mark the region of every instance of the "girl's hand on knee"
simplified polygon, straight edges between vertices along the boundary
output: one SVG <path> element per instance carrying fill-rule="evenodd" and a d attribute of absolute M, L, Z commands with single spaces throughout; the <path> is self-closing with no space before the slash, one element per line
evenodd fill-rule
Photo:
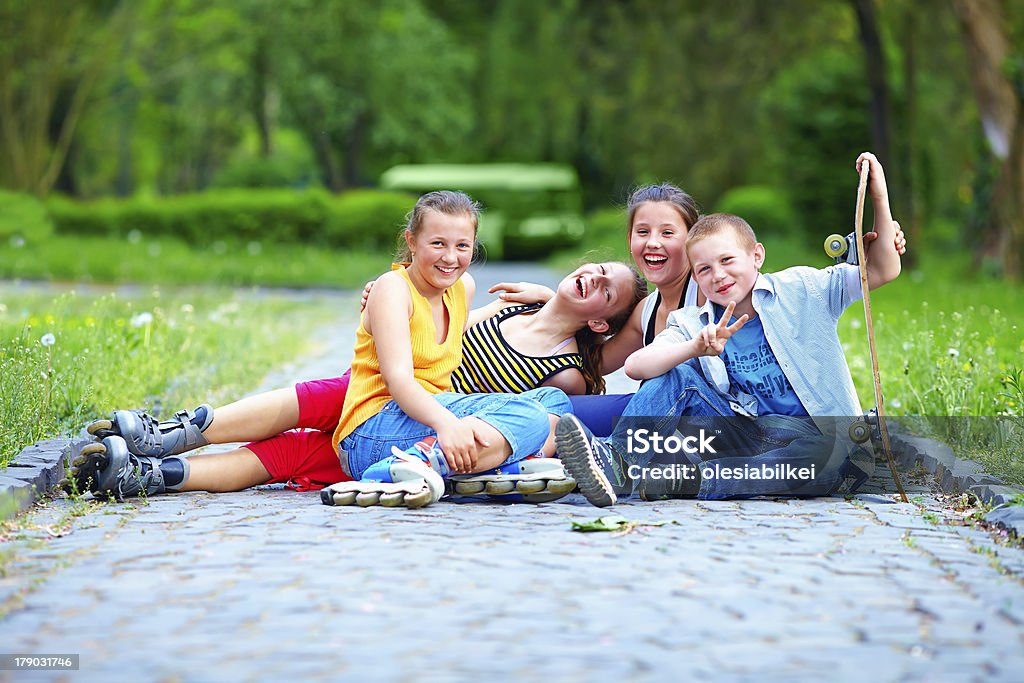
<path fill-rule="evenodd" d="M 438 430 L 438 442 L 452 471 L 460 474 L 469 473 L 473 470 L 478 456 L 477 437 L 472 425 L 461 419 L 454 422 Z"/>

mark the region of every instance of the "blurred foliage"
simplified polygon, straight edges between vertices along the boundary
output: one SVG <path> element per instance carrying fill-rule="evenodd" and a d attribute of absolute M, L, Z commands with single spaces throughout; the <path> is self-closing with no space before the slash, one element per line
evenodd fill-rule
<path fill-rule="evenodd" d="M 351 190 L 328 200 L 323 237 L 328 245 L 350 248 L 389 252 L 394 249 L 399 233 L 404 229 L 406 216 L 412 209 L 415 203 L 415 197 L 405 193 L 368 190 Z"/>
<path fill-rule="evenodd" d="M 332 192 L 373 185 L 382 171 L 398 163 L 558 162 L 576 167 L 588 209 L 620 201 L 635 184 L 666 180 L 678 183 L 708 207 L 732 187 L 769 185 L 789 195 L 800 225 L 815 236 L 848 227 L 856 184 L 851 164 L 857 153 L 873 146 L 870 119 L 873 105 L 860 26 L 851 0 L 786 0 L 734 3 L 688 0 L 447 2 L 440 0 L 166 0 L 11 0 L 0 5 L 0 185 L 45 195 L 54 190 L 75 198 L 154 197 L 231 187 L 324 188 Z M 892 123 L 887 171 L 894 205 L 911 236 L 940 219 L 992 232 L 990 199 L 1002 171 L 985 142 L 971 85 L 976 82 L 953 7 L 905 0 L 875 0 Z M 996 3 L 1011 46 L 1021 45 L 1024 19 L 1019 3 Z M 960 236 L 956 244 L 980 251 L 993 240 Z M 1020 63 L 1020 49 L 1014 46 L 1009 64 Z"/>
<path fill-rule="evenodd" d="M 766 186 L 741 186 L 730 190 L 721 197 L 715 207 L 715 212 L 735 214 L 742 217 L 750 223 L 756 233 L 785 237 L 798 237 L 801 231 L 797 215 L 784 189 Z"/>
<path fill-rule="evenodd" d="M 256 240 L 217 239 L 194 243 L 171 237 L 145 237 L 136 231 L 124 237 L 53 235 L 42 244 L 0 242 L 0 278 L 15 279 L 71 281 L 90 283 L 143 283 L 185 285 L 262 286 L 298 288 L 318 287 L 356 289 L 388 268 L 393 249 L 369 251 L 354 249 L 333 249 L 318 245 L 270 243 Z"/>
<path fill-rule="evenodd" d="M 275 243 L 297 242 L 334 247 L 373 249 L 390 248 L 403 224 L 404 217 L 414 204 L 415 197 L 403 193 L 360 190 L 334 195 L 319 189 L 296 191 L 284 189 L 227 189 L 165 197 L 122 199 L 107 198 L 90 202 L 81 202 L 58 196 L 48 199 L 48 208 L 58 233 L 66 235 L 85 235 L 132 238 L 168 236 L 193 244 L 206 244 L 216 241 L 253 241 Z"/>
<path fill-rule="evenodd" d="M 45 206 L 35 196 L 0 190 L 0 242 L 9 242 L 14 245 L 32 242 L 38 243 L 51 234 L 53 230 L 53 225 Z"/>
<path fill-rule="evenodd" d="M 837 49 L 829 49 L 805 58 L 784 71 L 765 92 L 762 100 L 763 116 L 775 123 L 778 145 L 772 147 L 770 157 L 776 176 L 787 190 L 812 235 L 843 232 L 852 227 L 851 217 L 857 186 L 857 175 L 850 170 L 858 154 L 868 147 L 870 136 L 867 119 L 868 97 L 862 66 Z"/>

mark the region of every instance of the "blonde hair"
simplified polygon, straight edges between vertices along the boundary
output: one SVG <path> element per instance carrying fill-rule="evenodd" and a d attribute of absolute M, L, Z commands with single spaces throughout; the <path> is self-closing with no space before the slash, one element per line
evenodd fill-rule
<path fill-rule="evenodd" d="M 686 246 L 687 254 L 689 254 L 691 246 L 704 239 L 731 229 L 736 236 L 739 244 L 745 250 L 751 250 L 757 245 L 757 238 L 753 230 L 747 221 L 740 217 L 732 214 L 716 213 L 701 217 L 690 229 L 687 236 Z"/>

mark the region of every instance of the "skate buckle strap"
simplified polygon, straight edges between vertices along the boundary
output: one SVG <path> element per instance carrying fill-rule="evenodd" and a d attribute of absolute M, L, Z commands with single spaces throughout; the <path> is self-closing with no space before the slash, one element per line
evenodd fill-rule
<path fill-rule="evenodd" d="M 417 443 L 416 448 L 423 454 L 422 458 L 402 450 L 395 446 L 392 447 L 392 455 L 397 459 L 406 462 L 413 463 L 417 463 L 426 468 L 434 471 L 443 476 L 447 476 L 451 469 L 447 466 L 447 462 L 432 452 L 424 452 Z"/>
<path fill-rule="evenodd" d="M 306 492 L 324 489 L 324 485 L 315 482 L 308 477 L 304 476 L 292 477 L 285 485 L 285 488 L 299 492 Z"/>

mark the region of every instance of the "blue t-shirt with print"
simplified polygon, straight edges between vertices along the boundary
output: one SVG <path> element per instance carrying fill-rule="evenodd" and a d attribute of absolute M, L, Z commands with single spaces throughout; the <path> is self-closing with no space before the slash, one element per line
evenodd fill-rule
<path fill-rule="evenodd" d="M 749 394 L 757 400 L 758 415 L 777 415 L 808 416 L 807 412 L 778 362 L 766 339 L 760 316 L 748 321 L 727 341 L 722 356 L 732 388 Z M 720 318 L 725 310 L 715 305 L 716 319 Z M 734 317 L 729 324 L 736 322 Z"/>

